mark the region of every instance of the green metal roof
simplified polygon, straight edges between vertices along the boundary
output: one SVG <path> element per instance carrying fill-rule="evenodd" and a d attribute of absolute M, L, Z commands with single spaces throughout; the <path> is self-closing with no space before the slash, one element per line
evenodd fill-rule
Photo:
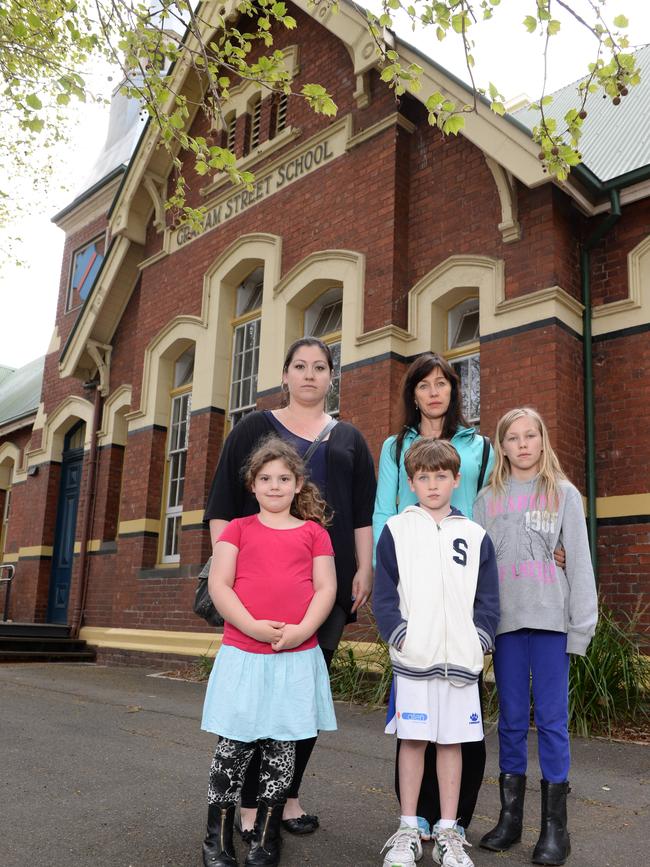
<path fill-rule="evenodd" d="M 45 355 L 13 371 L 9 368 L 0 368 L 0 378 L 5 370 L 11 371 L 8 375 L 0 379 L 0 426 L 35 412 L 40 402 L 42 387 Z"/>
<path fill-rule="evenodd" d="M 579 146 L 583 159 L 583 164 L 602 182 L 608 181 L 640 168 L 650 165 L 650 125 L 647 120 L 650 109 L 650 44 L 635 52 L 641 75 L 641 83 L 631 89 L 627 97 L 622 97 L 620 105 L 614 105 L 609 98 L 604 99 L 601 93 L 589 94 L 585 106 L 587 113 Z M 546 114 L 561 122 L 567 111 L 579 105 L 576 81 L 552 94 L 554 100 L 545 110 Z M 526 108 L 513 112 L 512 116 L 530 129 L 539 123 L 539 112 Z"/>

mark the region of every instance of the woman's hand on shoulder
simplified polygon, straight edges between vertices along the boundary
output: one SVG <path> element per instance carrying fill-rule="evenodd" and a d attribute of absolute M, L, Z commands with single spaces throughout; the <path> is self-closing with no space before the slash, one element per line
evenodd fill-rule
<path fill-rule="evenodd" d="M 277 621 L 261 619 L 255 621 L 250 631 L 251 637 L 259 641 L 272 644 L 281 639 L 285 627 L 285 623 Z"/>
<path fill-rule="evenodd" d="M 304 643 L 310 636 L 305 634 L 304 628 L 297 624 L 285 624 L 282 628 L 280 637 L 271 643 L 272 649 L 277 652 L 292 649 Z"/>

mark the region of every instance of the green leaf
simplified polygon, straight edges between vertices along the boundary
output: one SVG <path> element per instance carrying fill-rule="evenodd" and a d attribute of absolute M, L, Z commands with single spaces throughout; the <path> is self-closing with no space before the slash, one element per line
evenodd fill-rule
<path fill-rule="evenodd" d="M 29 107 L 35 110 L 39 110 L 43 107 L 40 98 L 35 94 L 33 93 L 26 96 L 25 101 Z"/>
<path fill-rule="evenodd" d="M 613 20 L 613 24 L 618 28 L 626 28 L 629 26 L 629 22 L 625 15 L 620 14 L 616 16 Z"/>
<path fill-rule="evenodd" d="M 551 19 L 548 23 L 547 27 L 547 31 L 549 35 L 554 35 L 560 31 L 561 27 L 561 22 L 555 19 Z"/>
<path fill-rule="evenodd" d="M 532 16 L 526 16 L 523 22 L 528 32 L 532 33 L 536 30 L 537 26 L 537 19 Z"/>
<path fill-rule="evenodd" d="M 445 134 L 457 135 L 465 126 L 465 118 L 459 114 L 452 115 L 444 121 L 442 129 Z"/>

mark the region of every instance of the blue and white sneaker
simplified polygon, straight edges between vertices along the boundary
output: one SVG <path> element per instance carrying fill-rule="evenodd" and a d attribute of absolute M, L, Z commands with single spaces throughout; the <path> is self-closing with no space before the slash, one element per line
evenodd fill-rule
<path fill-rule="evenodd" d="M 465 851 L 465 847 L 472 847 L 466 839 L 464 829 L 459 824 L 451 828 L 441 829 L 437 823 L 433 829 L 434 846 L 432 854 L 434 862 L 444 867 L 474 867 L 473 861 Z"/>
<path fill-rule="evenodd" d="M 423 841 L 430 841 L 432 838 L 432 832 L 430 824 L 424 817 L 418 816 L 417 819 L 418 830 L 420 834 L 420 839 Z"/>
<path fill-rule="evenodd" d="M 383 862 L 383 867 L 414 867 L 415 863 L 422 857 L 422 848 L 418 829 L 406 825 L 402 825 L 386 842 L 381 852 L 388 849 Z"/>

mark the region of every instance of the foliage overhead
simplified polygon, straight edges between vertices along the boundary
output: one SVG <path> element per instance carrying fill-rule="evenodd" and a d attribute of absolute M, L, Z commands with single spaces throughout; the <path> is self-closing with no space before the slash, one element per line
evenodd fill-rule
<path fill-rule="evenodd" d="M 172 0 L 4 0 L 0 6 L 0 109 L 3 115 L 0 142 L 5 158 L 5 177 L 0 179 L 0 226 L 7 221 L 16 205 L 9 198 L 8 180 L 14 176 L 30 177 L 41 186 L 48 176 L 50 148 L 65 137 L 70 101 L 98 99 L 91 84 L 93 66 L 101 59 L 119 69 L 124 94 L 139 100 L 144 114 L 157 129 L 160 146 L 165 147 L 173 160 L 175 185 L 167 204 L 177 216 L 199 225 L 204 215 L 186 205 L 181 157 L 185 151 L 193 155 L 195 169 L 200 175 L 225 173 L 234 184 L 251 185 L 254 175 L 238 167 L 236 157 L 219 135 L 194 136 L 189 133 L 190 121 L 198 109 L 206 114 L 214 131 L 221 129 L 231 89 L 242 81 L 257 81 L 263 90 L 306 100 L 314 111 L 330 116 L 337 112 L 332 96 L 319 83 L 308 83 L 295 93 L 284 53 L 274 45 L 273 32 L 297 28 L 287 3 L 275 0 L 239 0 L 231 2 Z M 549 40 L 561 36 L 561 24 L 554 14 L 559 6 L 593 34 L 594 56 L 576 92 L 576 103 L 560 123 L 548 114 L 550 96 L 542 92 L 537 104 L 541 118 L 533 133 L 545 168 L 561 180 L 580 160 L 579 145 L 588 94 L 600 90 L 617 105 L 640 79 L 626 34 L 627 19 L 619 14 L 609 26 L 604 17 L 606 0 L 515 0 L 522 8 L 522 32 L 541 35 L 545 59 Z M 403 63 L 390 32 L 400 20 L 415 29 L 429 28 L 432 37 L 428 55 L 435 57 L 435 43 L 451 37 L 461 40 L 475 99 L 459 106 L 447 94 L 435 93 L 426 100 L 429 122 L 446 134 L 458 134 L 463 128 L 467 111 L 476 111 L 477 99 L 483 96 L 498 115 L 505 112 L 504 101 L 495 83 L 483 90 L 474 85 L 474 45 L 472 28 L 478 20 L 496 18 L 502 0 L 379 0 L 378 12 L 367 12 L 367 24 L 375 42 L 382 80 L 394 90 L 396 97 L 419 91 L 421 67 Z M 314 0 L 314 4 L 337 8 L 337 0 Z M 187 75 L 194 77 L 195 87 L 186 88 Z M 588 16 L 577 11 L 586 6 Z"/>

